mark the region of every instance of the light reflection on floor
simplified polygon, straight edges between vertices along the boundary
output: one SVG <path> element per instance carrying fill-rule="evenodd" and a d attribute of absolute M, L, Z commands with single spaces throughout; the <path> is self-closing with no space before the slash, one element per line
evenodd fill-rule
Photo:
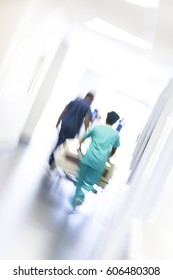
<path fill-rule="evenodd" d="M 107 233 L 112 221 L 112 216 L 116 208 L 123 198 L 126 191 L 126 186 L 119 185 L 117 171 L 107 187 L 96 195 L 92 193 L 88 193 L 84 204 L 78 207 L 75 213 L 69 214 L 70 203 L 75 191 L 75 185 L 63 177 L 58 185 L 57 180 L 57 176 L 54 171 L 50 171 L 47 162 L 47 157 L 49 146 L 41 145 L 36 142 L 27 146 L 20 144 L 14 153 L 10 154 L 3 158 L 3 163 L 0 167 L 2 183 L 1 188 L 1 229 L 0 243 L 1 247 L 0 258 L 3 259 L 88 259 L 101 258 Z"/>

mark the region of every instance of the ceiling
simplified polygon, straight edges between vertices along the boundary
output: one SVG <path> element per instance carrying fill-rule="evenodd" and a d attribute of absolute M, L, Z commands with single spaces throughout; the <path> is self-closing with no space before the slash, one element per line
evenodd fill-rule
<path fill-rule="evenodd" d="M 129 32 L 130 33 L 147 41 L 152 42 L 155 30 L 158 8 L 153 8 L 143 7 L 139 5 L 135 5 L 127 1 L 119 0 L 101 0 L 103 1 L 95 0 L 77 0 L 71 1 L 66 0 L 65 2 L 67 10 L 73 15 L 75 20 L 77 19 L 82 22 L 86 22 L 96 17 L 101 18 L 101 19 Z M 137 1 L 140 3 L 140 0 Z"/>
<path fill-rule="evenodd" d="M 153 44 L 153 51 L 154 55 L 155 55 L 172 62 L 173 58 L 173 39 L 172 41 L 173 33 L 173 19 L 172 15 L 173 11 L 173 4 L 172 0 L 137 0 L 139 1 L 131 0 L 101 0 L 103 1 L 95 0 L 75 0 L 71 1 L 69 0 L 65 0 L 63 3 L 68 11 L 71 17 L 76 21 L 85 23 L 97 17 L 123 30 L 144 40 Z M 158 7 L 148 7 L 152 3 L 158 3 Z M 133 2 L 139 3 L 137 4 L 139 5 L 131 3 Z M 146 3 L 146 6 L 143 5 Z"/>

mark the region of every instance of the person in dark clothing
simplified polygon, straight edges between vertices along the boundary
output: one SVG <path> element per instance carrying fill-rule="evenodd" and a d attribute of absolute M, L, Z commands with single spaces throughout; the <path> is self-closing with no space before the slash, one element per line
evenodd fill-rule
<path fill-rule="evenodd" d="M 66 106 L 60 115 L 57 122 L 56 127 L 57 128 L 61 121 L 61 126 L 58 137 L 58 140 L 49 158 L 49 164 L 52 168 L 55 163 L 54 153 L 57 148 L 68 139 L 73 139 L 78 134 L 79 134 L 81 127 L 84 121 L 84 124 L 85 132 L 89 126 L 89 125 L 92 120 L 92 114 L 90 106 L 92 102 L 94 99 L 94 94 L 90 92 L 86 94 L 86 95 L 83 99 L 79 97 L 72 101 L 67 105 Z"/>

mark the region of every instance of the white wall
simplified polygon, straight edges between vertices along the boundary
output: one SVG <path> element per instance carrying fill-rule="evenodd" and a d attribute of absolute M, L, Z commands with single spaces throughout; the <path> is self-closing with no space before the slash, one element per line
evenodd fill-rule
<path fill-rule="evenodd" d="M 136 172 L 130 182 L 126 187 L 128 191 L 122 202 L 120 207 L 115 211 L 111 228 L 107 238 L 103 259 L 121 259 L 125 258 L 130 259 L 173 259 L 173 248 L 172 235 L 173 231 L 172 216 L 172 204 L 171 200 L 172 196 L 172 189 L 171 187 L 173 183 L 172 168 L 173 161 L 172 159 L 173 123 L 172 109 L 173 99 L 173 81 L 171 81 L 167 87 L 166 94 L 168 93 L 168 98 L 165 107 L 158 117 L 158 121 L 143 154 L 142 158 L 138 164 Z"/>
<path fill-rule="evenodd" d="M 172 161 L 173 122 L 172 108 L 173 100 L 173 81 L 171 81 L 168 86 L 169 93 L 166 105 L 158 118 L 158 121 L 142 158 L 139 164 L 135 175 L 132 181 L 131 186 L 136 193 L 133 192 L 133 204 L 136 205 L 135 213 L 132 223 L 136 223 L 136 227 L 131 229 L 131 246 L 129 252 L 130 258 L 138 255 L 148 259 L 172 259 L 173 257 L 172 251 L 173 247 L 172 236 L 173 231 L 172 218 L 172 205 L 171 207 L 172 190 L 171 185 L 173 184 L 172 169 L 173 159 Z M 142 238 L 141 241 L 134 242 L 133 234 L 136 235 L 140 234 Z M 136 250 L 137 246 L 141 249 Z M 138 200 L 136 197 L 138 194 Z"/>
<path fill-rule="evenodd" d="M 15 1 L 7 0 L 1 0 L 0 3 L 0 27 L 1 25 L 0 34 L 1 41 L 0 56 L 0 66 L 1 66 L 3 62 L 4 64 L 6 59 L 6 55 L 10 56 L 10 51 L 12 56 L 12 50 L 10 50 L 10 45 L 13 40 L 13 44 L 18 44 L 19 42 L 19 36 L 17 39 L 15 35 L 17 33 L 23 34 L 20 26 L 20 22 L 29 6 L 28 5 L 28 0 L 13 0 Z"/>
<path fill-rule="evenodd" d="M 172 25 L 173 27 L 173 21 L 172 14 L 173 10 L 172 1 L 170 0 L 160 0 L 160 7 L 158 13 L 157 23 L 153 43 L 153 53 L 154 55 L 163 59 L 167 61 L 173 61 L 173 53 L 172 48 L 173 50 L 173 44 L 172 40 L 173 32 Z"/>
<path fill-rule="evenodd" d="M 22 11 L 20 5 L 15 7 L 13 15 L 13 21 L 10 21 L 11 13 L 8 12 L 14 7 L 9 0 L 4 12 L 8 20 L 9 24 L 16 26 L 16 29 L 11 27 L 11 32 L 8 39 L 5 40 L 6 43 L 7 53 L 0 53 L 4 56 L 4 60 L 1 66 L 0 81 L 1 81 L 0 88 L 0 145 L 1 149 L 13 148 L 17 145 L 19 138 L 32 106 L 52 61 L 66 31 L 68 24 L 68 16 L 66 17 L 64 10 L 53 1 L 26 1 Z M 3 34 L 1 34 L 3 40 Z"/>

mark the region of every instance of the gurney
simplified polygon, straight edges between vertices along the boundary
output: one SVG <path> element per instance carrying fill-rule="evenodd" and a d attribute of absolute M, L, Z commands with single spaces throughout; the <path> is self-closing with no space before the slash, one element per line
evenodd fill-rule
<path fill-rule="evenodd" d="M 57 170 L 62 169 L 60 170 L 64 172 L 66 178 L 75 181 L 78 173 L 79 167 L 80 158 L 82 155 L 78 149 L 79 149 L 79 141 L 78 139 L 74 139 L 72 140 L 66 140 L 66 142 L 59 147 L 55 153 L 55 162 Z M 103 173 L 99 183 L 97 185 L 102 188 L 105 188 L 112 176 L 115 168 L 115 164 L 112 164 L 107 162 Z M 82 153 L 84 154 L 86 151 L 88 144 L 86 140 L 86 145 L 82 144 Z"/>

